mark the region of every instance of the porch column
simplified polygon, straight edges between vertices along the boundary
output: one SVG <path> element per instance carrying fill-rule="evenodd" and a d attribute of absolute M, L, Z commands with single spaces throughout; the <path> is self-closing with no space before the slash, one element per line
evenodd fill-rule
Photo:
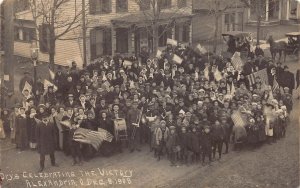
<path fill-rule="evenodd" d="M 265 15 L 265 20 L 266 22 L 269 21 L 269 0 L 266 0 L 266 4 Z"/>
<path fill-rule="evenodd" d="M 172 35 L 172 39 L 175 39 L 175 23 L 173 27 L 172 28 L 172 32 L 171 30 Z"/>
<path fill-rule="evenodd" d="M 279 9 L 278 14 L 278 18 L 280 21 L 282 17 L 281 13 L 282 15 L 282 5 L 283 1 L 282 1 L 277 2 L 279 3 Z"/>
<path fill-rule="evenodd" d="M 128 55 L 132 55 L 135 54 L 135 33 L 133 29 L 131 30 L 130 31 L 129 36 L 130 34 L 129 38 L 130 42 L 129 40 L 129 49 L 128 47 L 129 51 L 127 52 L 132 53 Z"/>
<path fill-rule="evenodd" d="M 189 43 L 192 44 L 193 32 L 192 33 L 193 30 L 192 23 L 190 23 L 189 28 Z M 191 20 L 191 22 L 192 22 L 192 21 Z"/>
<path fill-rule="evenodd" d="M 289 20 L 290 10 L 290 0 L 287 0 L 286 5 L 286 20 Z"/>
<path fill-rule="evenodd" d="M 297 2 L 297 6 L 296 15 L 296 19 L 298 19 L 299 21 L 300 17 L 300 3 L 298 0 Z"/>
<path fill-rule="evenodd" d="M 111 29 L 111 34 L 112 40 L 111 38 L 112 46 L 112 56 L 114 56 L 116 51 L 116 32 L 114 26 L 112 26 Z"/>
<path fill-rule="evenodd" d="M 247 9 L 247 20 L 249 21 L 251 17 L 251 9 L 249 6 Z M 249 0 L 248 1 L 249 5 L 251 5 L 251 1 Z"/>

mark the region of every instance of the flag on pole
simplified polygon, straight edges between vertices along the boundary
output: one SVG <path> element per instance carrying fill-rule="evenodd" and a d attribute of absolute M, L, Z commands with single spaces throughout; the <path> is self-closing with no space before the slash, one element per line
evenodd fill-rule
<path fill-rule="evenodd" d="M 199 53 L 203 54 L 207 53 L 207 49 L 206 51 L 205 47 L 201 46 L 200 42 L 197 46 L 197 49 L 201 52 Z"/>
<path fill-rule="evenodd" d="M 49 81 L 45 79 L 44 82 L 44 89 L 47 90 L 48 90 L 49 85 L 50 86 L 53 86 L 53 90 L 54 92 L 58 90 L 57 86 L 52 83 Z"/>
<path fill-rule="evenodd" d="M 161 57 L 162 53 L 160 50 L 157 50 L 156 57 L 159 58 Z"/>
<path fill-rule="evenodd" d="M 276 79 L 277 78 L 274 78 L 272 90 L 273 92 L 278 89 L 279 89 L 279 85 Z"/>
<path fill-rule="evenodd" d="M 262 84 L 267 85 L 269 85 L 267 70 L 267 68 L 260 70 L 249 75 L 247 75 L 247 77 L 251 86 L 255 84 L 255 80 L 258 76 L 261 80 Z"/>
<path fill-rule="evenodd" d="M 243 128 L 246 124 L 245 120 L 243 118 L 241 112 L 237 110 L 238 111 L 236 111 L 231 115 L 231 119 L 232 119 L 235 126 L 239 127 L 243 126 Z"/>
<path fill-rule="evenodd" d="M 230 95 L 233 97 L 235 94 L 236 90 L 234 85 L 232 81 L 232 83 L 230 91 Z"/>
<path fill-rule="evenodd" d="M 216 81 L 221 81 L 219 80 L 223 79 L 223 77 L 221 73 L 218 69 L 217 67 L 216 70 L 214 73 L 214 77 Z"/>
<path fill-rule="evenodd" d="M 71 128 L 71 121 L 69 120 L 64 120 L 66 121 L 61 121 L 60 124 L 63 125 L 68 128 Z"/>
<path fill-rule="evenodd" d="M 26 80 L 24 87 L 22 91 L 22 94 L 25 95 L 24 93 L 26 89 L 27 91 L 28 89 L 29 93 L 32 93 L 32 87 Z"/>
<path fill-rule="evenodd" d="M 180 65 L 182 62 L 183 61 L 182 58 L 181 58 L 175 54 L 174 55 L 173 60 L 175 63 Z"/>
<path fill-rule="evenodd" d="M 208 68 L 209 70 L 208 65 L 207 67 L 205 67 L 204 72 L 204 76 L 208 81 L 209 79 L 209 72 Z"/>
<path fill-rule="evenodd" d="M 113 137 L 109 132 L 103 129 L 99 128 L 98 127 L 98 131 L 94 131 L 82 128 L 78 128 L 74 133 L 73 138 L 73 140 L 83 143 L 91 144 L 96 150 L 98 150 L 104 140 L 110 142 L 112 141 Z"/>
<path fill-rule="evenodd" d="M 50 69 L 49 68 L 50 79 L 53 80 L 55 79 L 55 73 Z"/>
<path fill-rule="evenodd" d="M 240 52 L 235 52 L 232 57 L 231 60 L 231 62 L 233 66 L 235 69 L 235 70 L 239 71 L 242 71 L 244 64 L 244 63 L 240 56 Z"/>
<path fill-rule="evenodd" d="M 125 67 L 132 66 L 132 62 L 127 60 L 124 60 L 123 65 Z"/>
<path fill-rule="evenodd" d="M 169 44 L 173 46 L 177 46 L 178 44 L 178 42 L 176 40 L 168 38 L 167 40 L 167 44 Z"/>

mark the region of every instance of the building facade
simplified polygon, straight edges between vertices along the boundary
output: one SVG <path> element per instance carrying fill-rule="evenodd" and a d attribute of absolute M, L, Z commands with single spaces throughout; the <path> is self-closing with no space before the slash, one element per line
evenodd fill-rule
<path fill-rule="evenodd" d="M 153 52 L 153 32 L 151 28 L 154 19 L 157 24 L 159 36 L 158 37 L 158 47 L 162 47 L 166 46 L 167 38 L 172 38 L 184 43 L 191 43 L 192 39 L 192 0 L 161 0 L 161 10 L 159 15 L 153 16 L 153 8 L 150 0 L 144 0 L 140 1 L 132 0 L 86 0 L 86 49 L 87 62 L 93 61 L 102 56 L 121 54 L 125 56 L 138 55 L 142 48 L 146 48 L 150 53 Z M 39 44 L 39 60 L 48 62 L 47 43 L 47 37 L 49 34 L 46 27 L 44 28 L 42 22 L 35 23 L 30 6 L 26 6 L 25 0 L 23 5 L 17 14 L 15 33 L 15 54 L 24 57 L 30 57 L 30 51 L 31 41 L 38 38 Z M 57 40 L 55 52 L 55 63 L 60 65 L 67 66 L 74 60 L 80 65 L 82 64 L 83 54 L 82 28 L 76 28 L 65 35 L 64 38 L 74 38 L 71 40 Z M 65 5 L 63 12 L 70 15 L 74 14 L 74 9 L 72 5 L 76 4 L 76 7 L 82 7 L 81 1 L 73 0 Z"/>
<path fill-rule="evenodd" d="M 193 12 L 197 15 L 193 19 L 192 26 L 193 24 L 193 42 L 198 42 L 206 44 L 211 44 L 214 37 L 216 27 L 218 27 L 217 31 L 218 39 L 220 39 L 222 33 L 229 31 L 242 31 L 244 28 L 244 26 L 247 22 L 247 6 L 243 2 L 238 0 L 236 1 L 222 1 L 200 0 L 194 0 L 193 5 Z M 216 14 L 213 13 L 217 10 L 221 13 L 218 17 L 218 22 L 215 21 Z"/>
<path fill-rule="evenodd" d="M 260 0 L 260 12 L 262 19 L 262 25 L 275 24 L 296 23 L 300 23 L 300 1 L 296 0 Z M 257 5 L 258 0 L 249 0 L 250 7 L 248 10 L 248 17 L 247 15 L 250 24 L 255 22 L 257 21 L 258 9 Z"/>

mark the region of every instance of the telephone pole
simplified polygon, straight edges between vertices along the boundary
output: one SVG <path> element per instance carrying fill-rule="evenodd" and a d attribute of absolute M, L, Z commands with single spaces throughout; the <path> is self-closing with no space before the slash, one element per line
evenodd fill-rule
<path fill-rule="evenodd" d="M 4 70 L 4 84 L 5 82 L 9 90 L 10 91 L 14 91 L 14 40 L 14 4 L 15 0 L 5 0 L 2 5 L 4 9 L 4 30 L 3 43 L 5 44 L 3 50 L 4 48 L 4 64 L 3 62 Z"/>
<path fill-rule="evenodd" d="M 3 26 L 3 4 L 0 3 L 0 103 L 1 113 L 4 106 L 4 94 L 3 90 L 4 78 L 4 73 L 3 68 L 4 70 L 3 61 L 3 57 L 4 53 L 3 48 L 4 47 L 3 42 L 3 31 L 4 27 Z"/>
<path fill-rule="evenodd" d="M 260 41 L 259 43 L 260 39 L 260 35 L 261 21 L 261 13 L 262 15 L 261 10 L 262 3 L 261 0 L 257 0 L 256 6 L 257 20 L 257 45 L 259 45 Z"/>
<path fill-rule="evenodd" d="M 83 67 L 86 67 L 87 65 L 87 60 L 86 53 L 87 49 L 86 44 L 86 10 L 85 12 L 86 8 L 86 4 L 85 2 L 87 1 L 83 0 L 82 1 L 82 29 L 83 45 Z"/>

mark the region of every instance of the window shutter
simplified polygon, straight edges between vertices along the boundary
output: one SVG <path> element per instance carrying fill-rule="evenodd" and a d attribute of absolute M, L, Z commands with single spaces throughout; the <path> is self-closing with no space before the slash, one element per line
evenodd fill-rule
<path fill-rule="evenodd" d="M 90 14 L 95 14 L 96 12 L 96 1 L 98 0 L 89 0 L 89 4 Z"/>
<path fill-rule="evenodd" d="M 96 43 L 95 45 L 96 39 L 96 31 L 97 30 L 94 29 L 90 30 L 90 42 L 91 54 L 91 58 L 92 60 L 96 58 Z"/>
<path fill-rule="evenodd" d="M 44 37 L 46 33 L 45 34 L 45 29 L 44 25 L 40 25 L 39 28 L 39 41 L 40 51 L 44 53 L 44 52 L 48 52 L 47 51 L 45 43 L 45 37 Z"/>
<path fill-rule="evenodd" d="M 111 34 L 111 30 L 110 28 L 106 28 L 104 31 L 104 36 L 105 38 L 104 45 L 103 49 L 104 47 L 104 54 L 107 55 L 111 55 L 112 53 L 112 47 Z"/>

